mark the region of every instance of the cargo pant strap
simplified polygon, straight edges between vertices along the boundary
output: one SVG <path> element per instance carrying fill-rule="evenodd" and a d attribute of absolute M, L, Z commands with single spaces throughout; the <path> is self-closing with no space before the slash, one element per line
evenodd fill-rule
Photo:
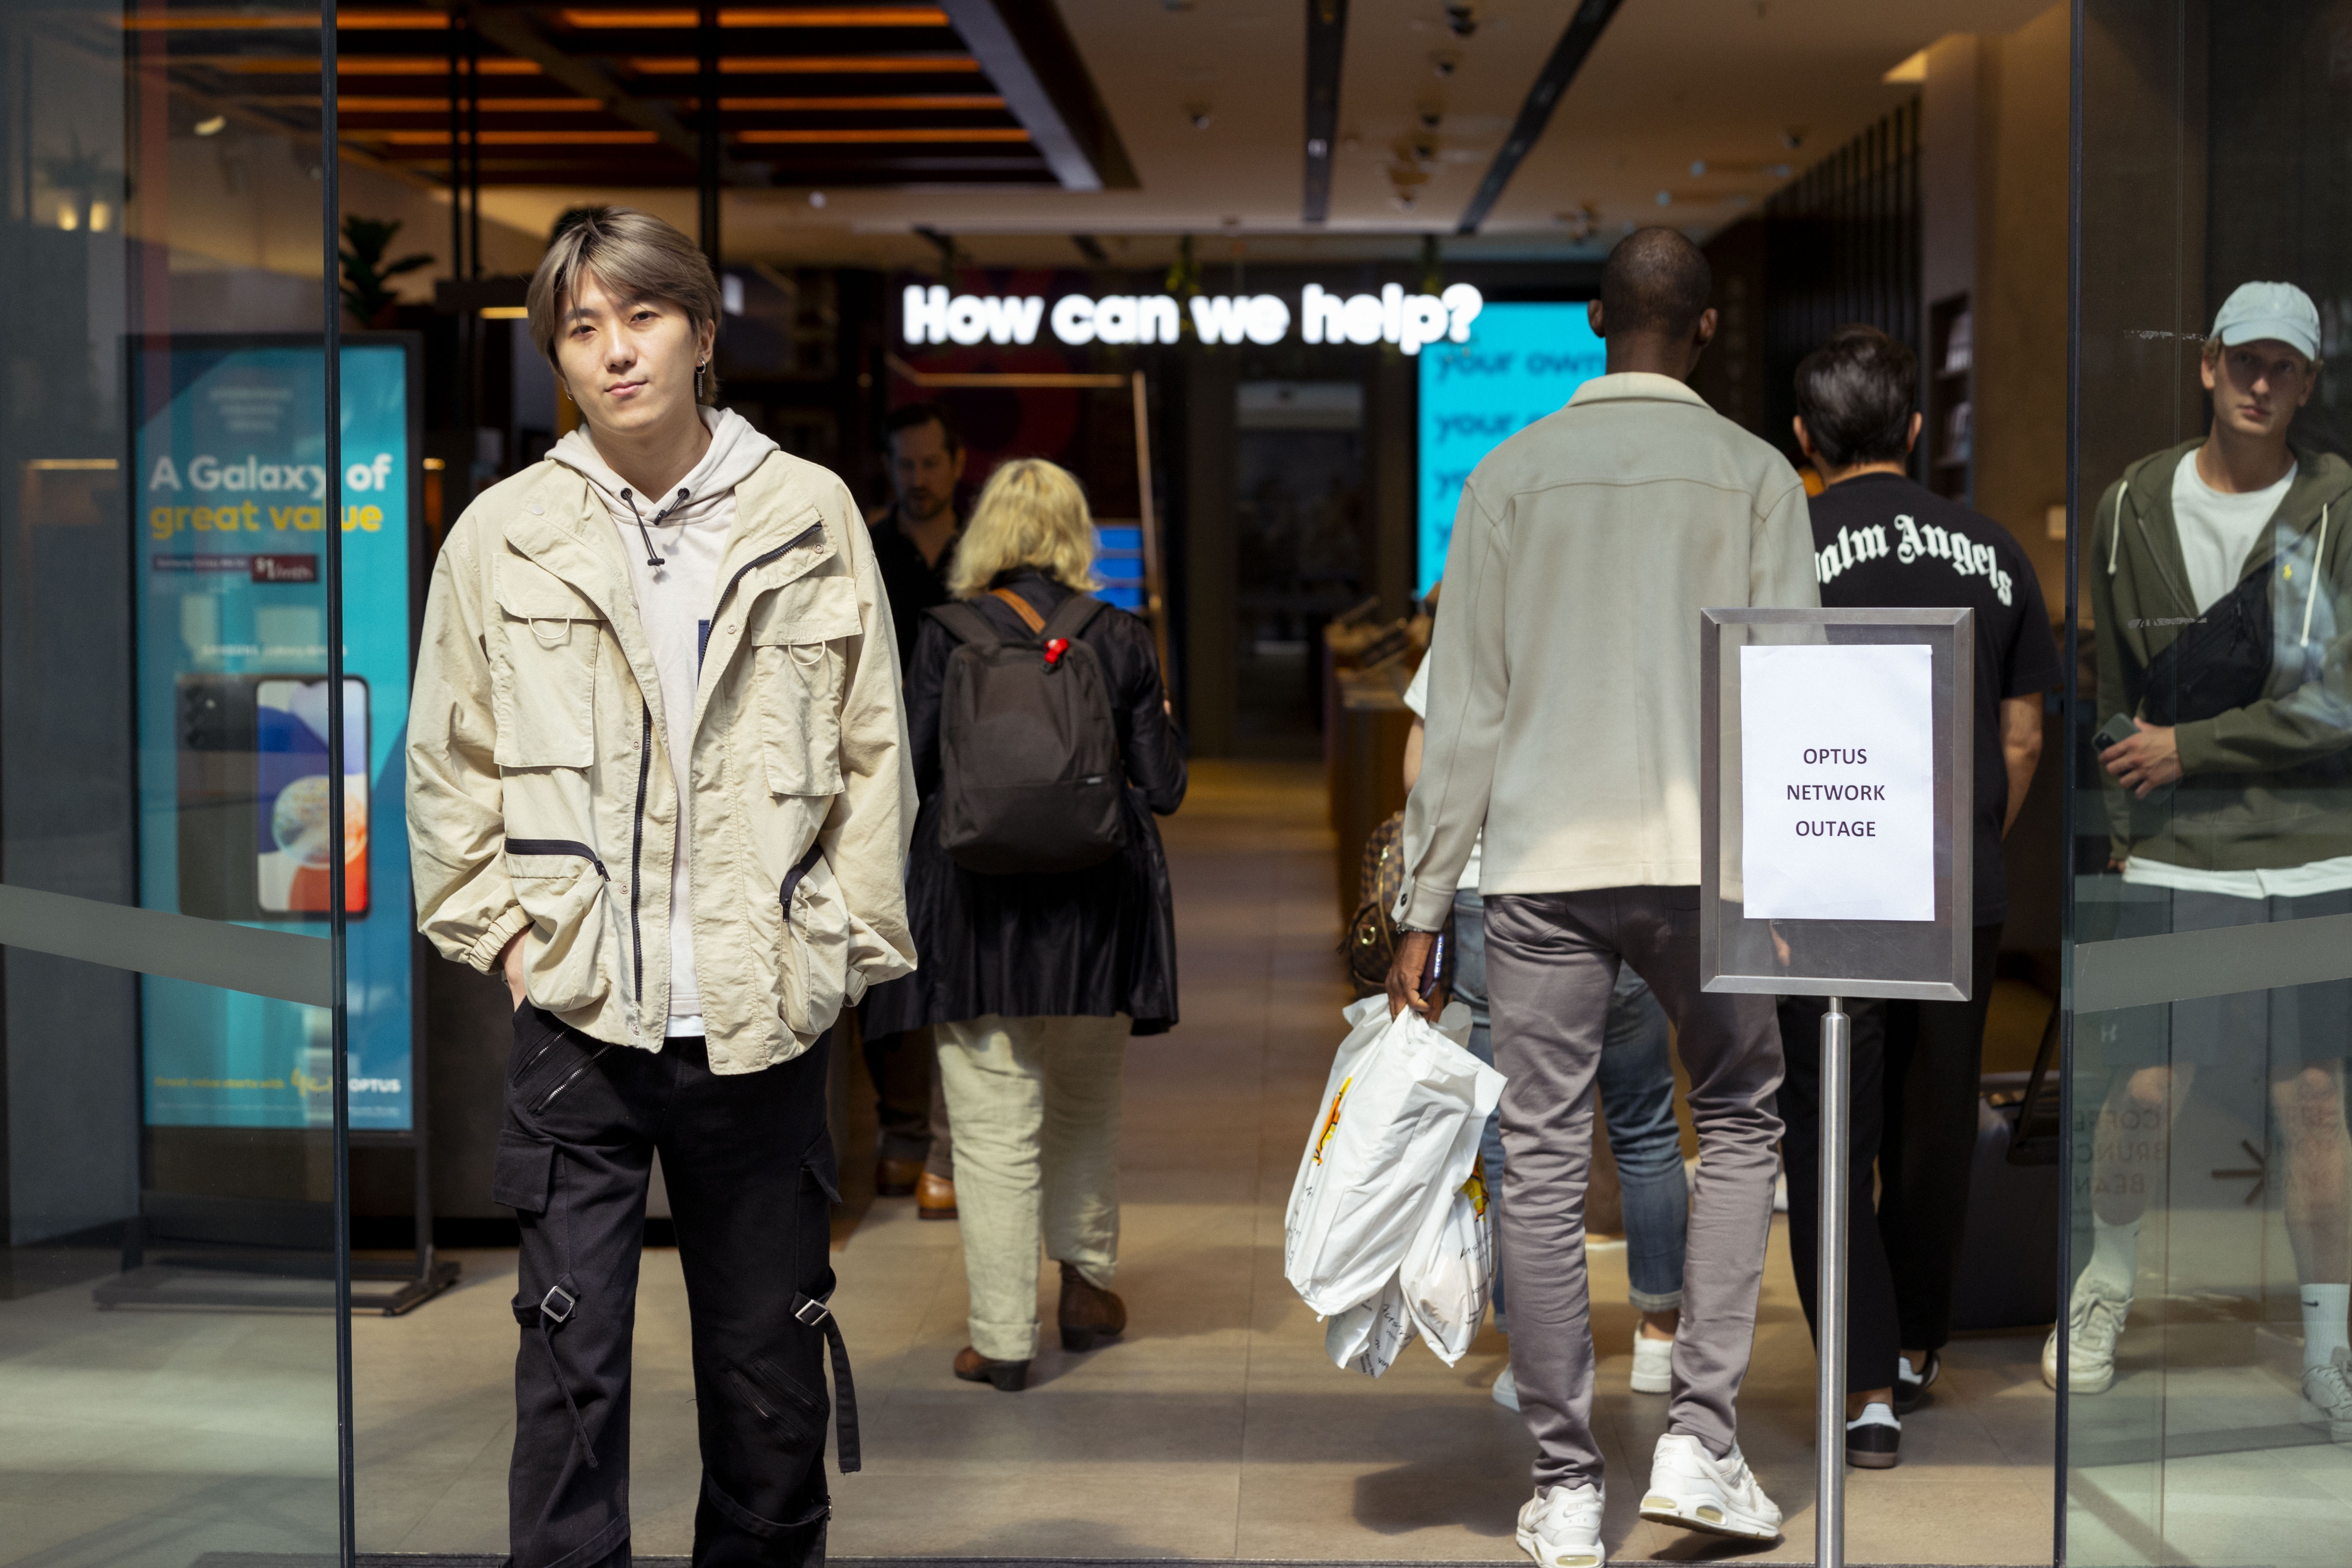
<path fill-rule="evenodd" d="M 799 1294 L 795 1299 L 793 1316 L 804 1325 L 822 1328 L 828 1342 L 835 1392 L 835 1410 L 838 1436 L 836 1460 L 838 1470 L 845 1475 L 860 1470 L 861 1458 L 858 1418 L 853 1380 L 844 1336 L 826 1301 Z"/>
<path fill-rule="evenodd" d="M 558 1387 L 563 1394 L 584 1462 L 592 1469 L 602 1468 L 593 1452 L 593 1442 L 557 1352 L 555 1338 L 556 1330 L 572 1317 L 578 1305 L 577 1282 L 567 1273 L 545 1294 L 539 1307 L 539 1323 L 545 1339 L 551 1367 Z"/>

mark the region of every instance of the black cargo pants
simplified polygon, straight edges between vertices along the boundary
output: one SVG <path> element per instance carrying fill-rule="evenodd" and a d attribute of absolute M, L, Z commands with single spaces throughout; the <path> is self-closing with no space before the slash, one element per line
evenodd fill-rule
<path fill-rule="evenodd" d="M 521 1234 L 518 1295 L 517 1428 L 509 1481 L 511 1568 L 604 1568 L 629 1563 L 629 1399 L 634 1317 L 651 1158 L 660 1151 L 688 1294 L 703 1475 L 691 1561 L 699 1568 L 803 1568 L 823 1563 L 830 1499 L 823 1463 L 828 1405 L 823 1364 L 829 1342 L 841 1405 L 841 1469 L 857 1468 L 855 1401 L 839 1331 L 828 1312 L 830 1205 L 838 1186 L 825 1119 L 826 1044 L 757 1074 L 714 1076 L 700 1037 L 671 1038 L 659 1054 L 596 1041 L 529 1005 L 517 1014 L 494 1179 L 494 1198 L 519 1210 Z"/>

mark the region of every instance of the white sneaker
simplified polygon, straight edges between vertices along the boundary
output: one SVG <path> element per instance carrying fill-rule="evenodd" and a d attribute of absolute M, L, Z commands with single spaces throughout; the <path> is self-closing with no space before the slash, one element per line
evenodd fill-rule
<path fill-rule="evenodd" d="M 2115 1296 L 2111 1287 L 2087 1274 L 2077 1282 L 2069 1310 L 2068 1390 L 2074 1394 L 2095 1394 L 2106 1391 L 2113 1383 L 2115 1352 L 2133 1300 L 2129 1295 Z M 2054 1327 L 2044 1344 L 2041 1373 L 2046 1385 L 2057 1388 L 2058 1331 Z"/>
<path fill-rule="evenodd" d="M 1637 1324 L 1634 1334 L 1631 1387 L 1634 1393 L 1664 1394 L 1671 1392 L 1673 1339 L 1660 1340 L 1648 1337 Z"/>
<path fill-rule="evenodd" d="M 1643 1499 L 1640 1514 L 1645 1521 L 1740 1539 L 1770 1542 L 1780 1540 L 1782 1511 L 1762 1492 L 1737 1446 L 1725 1458 L 1716 1459 L 1695 1436 L 1672 1432 L 1658 1439 L 1649 1487 Z"/>
<path fill-rule="evenodd" d="M 1491 1396 L 1497 1405 L 1516 1413 L 1520 1408 L 1514 1373 L 1507 1364 L 1491 1387 Z"/>
<path fill-rule="evenodd" d="M 1608 1555 L 1601 1538 L 1604 1494 L 1601 1486 L 1539 1488 L 1517 1514 L 1517 1543 L 1532 1557 L 1539 1568 L 1603 1568 Z"/>
<path fill-rule="evenodd" d="M 2301 1388 L 2305 1405 L 2303 1420 L 2306 1425 L 2326 1426 L 2333 1443 L 2352 1445 L 2352 1352 L 2339 1347 L 2327 1364 L 2305 1371 Z"/>

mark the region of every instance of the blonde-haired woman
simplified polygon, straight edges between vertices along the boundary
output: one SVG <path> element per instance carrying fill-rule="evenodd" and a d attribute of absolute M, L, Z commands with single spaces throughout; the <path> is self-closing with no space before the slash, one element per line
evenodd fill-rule
<path fill-rule="evenodd" d="M 962 538 L 950 587 L 959 603 L 927 613 L 908 675 L 908 714 L 921 805 L 908 872 L 908 905 L 920 970 L 875 992 L 869 1029 L 933 1027 L 955 1142 L 955 1174 L 970 1298 L 971 1342 L 954 1360 L 956 1376 L 1011 1392 L 1024 1388 L 1037 1344 L 1038 1247 L 1061 1268 L 1058 1326 L 1065 1351 L 1084 1352 L 1125 1330 L 1126 1307 L 1109 1289 L 1118 1257 L 1117 1148 L 1123 1055 L 1129 1037 L 1163 1033 L 1177 1018 L 1172 907 L 1166 866 L 1153 816 L 1172 814 L 1186 793 L 1186 763 L 1166 710 L 1151 636 L 1140 619 L 1100 605 L 1075 633 L 1100 671 L 1124 773 L 1119 849 L 1085 869 L 987 874 L 951 860 L 941 838 L 941 716 L 948 668 L 975 610 L 1000 643 L 1034 644 L 1060 611 L 1063 626 L 1087 607 L 1064 608 L 1094 587 L 1095 535 L 1085 499 L 1074 477 L 1050 462 L 1024 458 L 1003 464 L 985 485 Z"/>

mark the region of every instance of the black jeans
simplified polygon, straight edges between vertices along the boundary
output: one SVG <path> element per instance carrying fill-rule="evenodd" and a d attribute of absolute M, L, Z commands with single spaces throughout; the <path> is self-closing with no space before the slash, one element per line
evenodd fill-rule
<path fill-rule="evenodd" d="M 1851 1391 L 1892 1386 L 1901 1349 L 1936 1350 L 1948 1342 L 1955 1267 L 1964 1234 L 1976 1142 L 1983 1036 L 2001 928 L 1995 922 L 1973 931 L 1971 1000 L 1967 1003 L 1852 1000 L 1853 1108 L 1850 1148 L 1847 1384 Z M 1789 997 L 1779 1004 L 1787 1071 L 1780 1091 L 1792 1262 L 1805 1314 L 1818 1343 L 1819 1027 L 1826 1004 L 1819 997 Z"/>
<path fill-rule="evenodd" d="M 519 1211 L 521 1231 L 518 1294 L 517 1430 L 509 1485 L 512 1568 L 599 1568 L 629 1563 L 628 1481 L 631 1349 L 646 1194 L 653 1152 L 660 1151 L 688 1293 L 703 1476 L 691 1561 L 699 1568 L 803 1568 L 823 1563 L 830 1498 L 823 1461 L 828 1408 L 823 1363 L 830 1343 L 842 1409 L 842 1469 L 856 1468 L 855 1405 L 838 1331 L 824 1304 L 835 1286 L 829 1261 L 830 1205 L 838 1186 L 825 1119 L 825 1046 L 753 1075 L 714 1076 L 701 1038 L 671 1038 L 658 1054 L 593 1040 L 529 1005 L 517 1014 L 493 1196 Z"/>

